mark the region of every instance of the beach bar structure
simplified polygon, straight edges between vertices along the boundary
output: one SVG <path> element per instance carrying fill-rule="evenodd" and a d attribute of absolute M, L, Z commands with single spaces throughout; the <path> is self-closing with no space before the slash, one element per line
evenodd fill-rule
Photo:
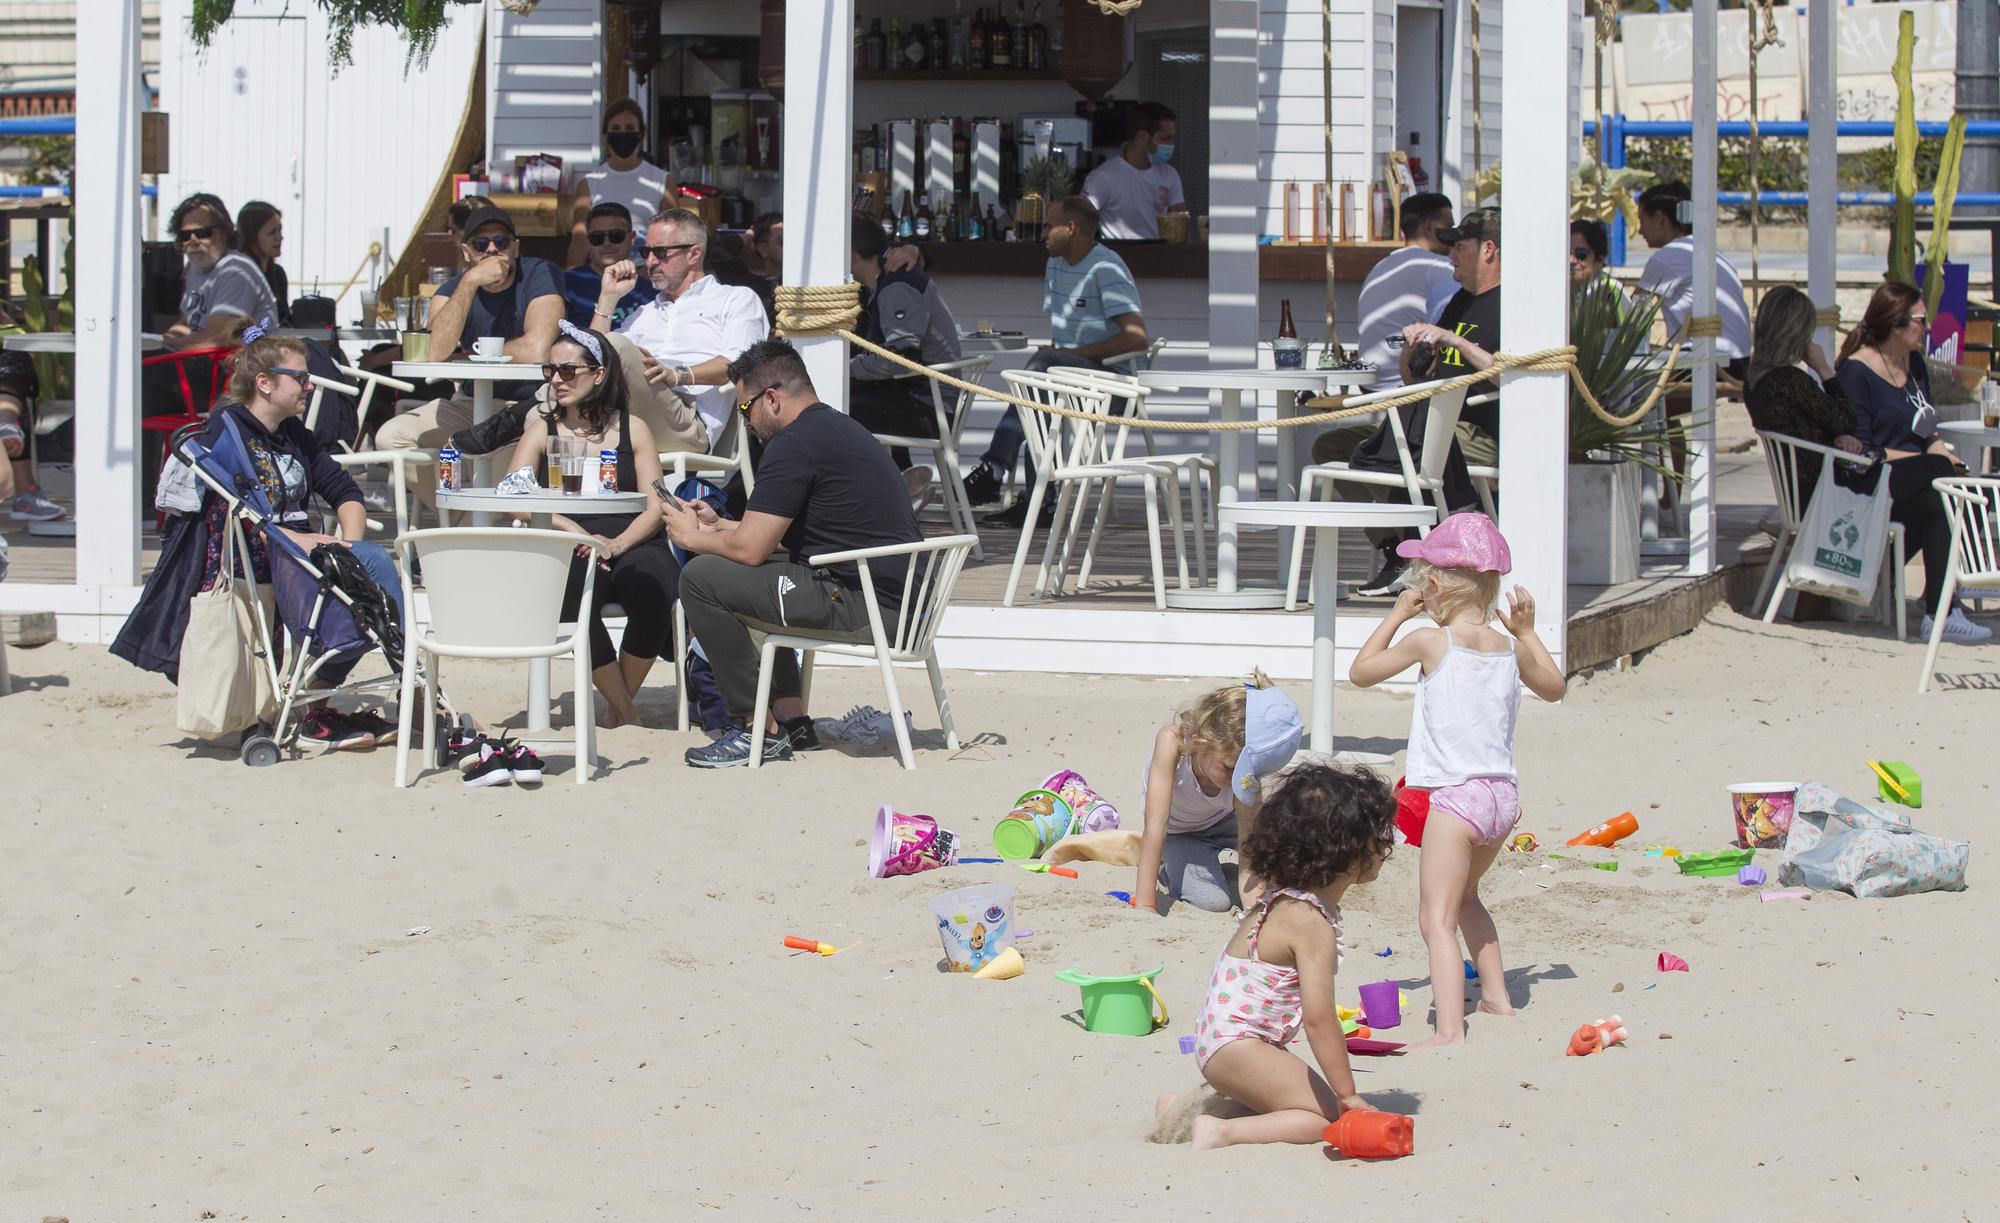
<path fill-rule="evenodd" d="M 1339 0 L 1333 3 L 1336 173 L 1366 182 L 1398 139 L 1398 74 L 1422 70 L 1394 44 L 1399 19 L 1432 32 L 1440 145 L 1449 150 L 1436 167 L 1440 185 L 1460 196 L 1472 173 L 1468 144 L 1483 128 L 1483 159 L 1507 165 L 1502 350 L 1522 353 L 1566 344 L 1568 177 L 1580 150 L 1578 105 L 1589 27 L 1581 0 L 1479 4 L 1484 64 L 1475 90 L 1470 0 L 1424 4 Z M 76 569 L 73 583 L 0 582 L 0 611 L 54 611 L 66 639 L 108 641 L 136 597 L 142 575 L 140 524 L 151 499 L 139 488 L 138 413 L 140 198 L 138 0 L 108 0 L 92 9 L 93 55 L 79 58 L 77 259 Z M 1309 186 L 1322 175 L 1320 0 L 1145 0 L 1139 11 L 1193 15 L 1207 74 L 1207 112 L 1182 117 L 1207 132 L 1206 277 L 1168 282 L 1158 295 L 1171 342 L 1157 369 L 1255 365 L 1261 340 L 1275 332 L 1275 280 L 1287 274 L 1268 244 L 1285 180 Z M 995 669 L 1221 675 L 1260 663 L 1277 675 L 1307 675 L 1313 648 L 1310 616 L 1096 606 L 1061 602 L 954 607 L 939 639 L 946 665 Z M 852 60 L 855 0 L 783 5 L 782 207 L 788 224 L 783 279 L 790 285 L 832 285 L 845 281 L 857 83 Z M 1544 640 L 1563 657 L 1569 382 L 1562 372 L 1522 372 L 1502 377 L 1501 522 L 1514 545 L 1515 580 L 1537 592 Z M 528 103 L 507 93 L 507 38 L 527 36 L 538 20 L 588 32 L 607 14 L 600 0 L 548 0 L 525 18 L 487 0 L 482 31 L 489 153 Z M 1813 54 L 1812 293 L 1826 303 L 1832 296 L 1832 59 Z M 1713 243 L 1716 164 L 1713 56 L 1696 55 L 1694 187 L 1697 243 Z M 1712 424 L 1694 441 L 1687 573 L 1699 576 L 1714 568 Z M 801 344 L 828 400 L 844 399 L 844 341 L 812 337 Z M 568 108 L 592 158 L 601 106 L 630 87 L 599 59 L 592 103 Z M 1341 669 L 1376 621 L 1369 605 L 1347 605 L 1338 632 Z M 1224 494 L 1256 498 L 1259 446 L 1241 445 Z M 1004 285 L 1017 318 L 1040 312 L 1038 274 Z M 1813 50 L 1831 46 L 1831 5 L 1809 5 Z M 1695 2 L 1696 45 L 1714 45 L 1716 0 Z M 1713 314 L 1713 262 L 1697 257 L 1699 314 Z M 1696 411 L 1714 404 L 1713 363 L 1696 361 Z M 1313 319 L 1322 289 L 1299 279 L 1300 319 Z M 1002 287 L 966 276 L 984 311 Z M 1352 283 L 1341 298 L 1342 334 L 1352 341 Z M 226 118 L 183 114 L 178 122 L 227 125 Z M 663 3 L 663 30 L 676 10 L 714 7 Z M 343 124 L 402 122 L 352 115 Z M 1487 112 L 1473 122 L 1475 91 Z M 1217 434 L 1197 434 L 1226 454 Z M 1288 252 L 1317 262 L 1317 249 Z"/>

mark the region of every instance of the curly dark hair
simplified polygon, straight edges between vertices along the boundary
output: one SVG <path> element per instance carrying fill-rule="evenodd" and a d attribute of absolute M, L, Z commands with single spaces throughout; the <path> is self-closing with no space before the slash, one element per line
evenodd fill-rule
<path fill-rule="evenodd" d="M 1250 834 L 1240 846 L 1240 861 L 1276 888 L 1317 889 L 1370 862 L 1387 858 L 1393 847 L 1395 801 L 1389 785 L 1367 768 L 1346 769 L 1318 763 L 1303 763 L 1285 772 L 1276 791 L 1264 803 Z"/>

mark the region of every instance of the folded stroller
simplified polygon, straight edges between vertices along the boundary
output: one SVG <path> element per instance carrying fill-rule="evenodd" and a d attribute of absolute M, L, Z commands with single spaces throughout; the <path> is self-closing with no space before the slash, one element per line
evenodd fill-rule
<path fill-rule="evenodd" d="M 200 481 L 224 500 L 226 531 L 221 563 L 250 578 L 254 571 L 249 531 L 255 531 L 264 542 L 275 600 L 275 625 L 262 599 L 250 600 L 258 638 L 251 646 L 260 666 L 265 667 L 278 705 L 274 721 L 262 721 L 244 733 L 239 753 L 245 765 L 270 766 L 297 745 L 301 707 L 333 696 L 394 693 L 401 687 L 402 636 L 393 601 L 376 586 L 354 558 L 323 545 L 310 556 L 282 531 L 237 425 L 224 416 L 221 433 L 212 448 L 193 436 L 178 437 L 174 451 Z M 383 674 L 357 680 L 351 671 L 339 685 L 314 687 L 312 682 L 333 663 L 357 661 L 379 648 L 389 665 Z M 428 726 L 435 755 L 444 756 L 453 725 L 465 725 L 438 690 L 439 711 Z"/>

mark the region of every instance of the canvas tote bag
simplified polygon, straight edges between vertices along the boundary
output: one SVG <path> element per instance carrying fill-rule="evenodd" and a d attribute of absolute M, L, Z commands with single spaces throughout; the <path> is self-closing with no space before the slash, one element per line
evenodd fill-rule
<path fill-rule="evenodd" d="M 269 664 L 259 656 L 261 640 L 250 598 L 259 597 L 265 604 L 266 622 L 270 624 L 271 604 L 268 592 L 258 590 L 255 582 L 230 576 L 225 563 L 210 591 L 199 591 L 190 598 L 188 622 L 182 644 L 176 705 L 176 725 L 181 731 L 211 739 L 248 728 L 275 712 L 276 698 Z"/>
<path fill-rule="evenodd" d="M 1874 475 L 1872 491 L 1856 491 L 1835 479 L 1836 462 L 1824 462 L 1785 573 L 1788 585 L 1863 606 L 1872 604 L 1881 569 L 1890 511 L 1889 488 L 1884 465 L 1878 464 L 1874 472 L 1861 474 L 1860 481 Z"/>

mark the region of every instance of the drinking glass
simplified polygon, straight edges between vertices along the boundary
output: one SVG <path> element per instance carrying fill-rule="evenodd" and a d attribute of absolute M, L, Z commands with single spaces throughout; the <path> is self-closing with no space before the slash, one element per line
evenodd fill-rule
<path fill-rule="evenodd" d="M 550 436 L 546 452 L 546 484 L 551 490 L 563 488 L 564 455 L 571 445 L 571 439 L 560 436 Z"/>

